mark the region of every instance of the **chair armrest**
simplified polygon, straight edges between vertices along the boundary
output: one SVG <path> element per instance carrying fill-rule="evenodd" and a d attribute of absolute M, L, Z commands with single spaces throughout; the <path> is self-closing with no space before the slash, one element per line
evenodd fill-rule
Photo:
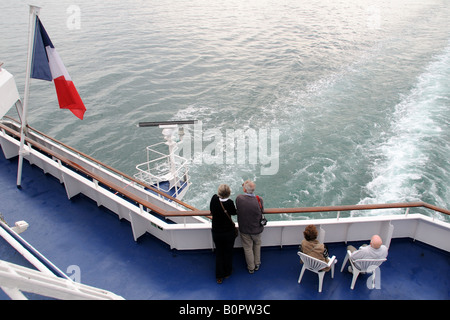
<path fill-rule="evenodd" d="M 344 260 L 341 267 L 341 272 L 343 272 L 344 268 L 347 263 L 348 262 L 349 262 L 351 255 L 351 251 L 349 250 L 347 250 L 346 255 L 344 258 Z"/>
<path fill-rule="evenodd" d="M 336 257 L 333 255 L 329 260 L 327 264 L 329 266 L 331 266 L 334 262 L 335 264 Z"/>
<path fill-rule="evenodd" d="M 352 256 L 352 252 L 349 250 L 347 250 L 348 259 L 353 261 Z"/>

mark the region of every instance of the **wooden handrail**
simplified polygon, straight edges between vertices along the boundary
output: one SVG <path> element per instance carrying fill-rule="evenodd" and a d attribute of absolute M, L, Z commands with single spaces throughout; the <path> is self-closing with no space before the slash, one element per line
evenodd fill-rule
<path fill-rule="evenodd" d="M 185 206 L 192 211 L 167 211 L 139 197 L 125 189 L 116 185 L 96 174 L 89 171 L 80 165 L 53 151 L 33 140 L 27 137 L 26 141 L 35 147 L 88 176 L 127 197 L 131 200 L 167 218 L 172 217 L 203 216 L 211 216 L 210 210 L 198 210 L 188 205 Z M 412 202 L 410 203 L 399 203 L 377 204 L 353 205 L 330 206 L 318 207 L 275 208 L 268 208 L 264 210 L 265 214 L 300 213 L 313 213 L 322 212 L 345 211 L 370 210 L 385 209 L 424 207 L 450 216 L 450 210 L 445 209 L 423 202 Z M 20 133 L 0 123 L 0 127 L 6 131 L 20 138 Z M 111 168 L 116 174 L 127 176 L 116 170 Z M 66 146 L 75 152 L 82 154 L 75 149 Z M 86 156 L 88 158 L 98 162 L 93 158 Z M 49 138 L 59 143 L 59 141 Z M 41 133 L 36 130 L 36 132 Z"/>
<path fill-rule="evenodd" d="M 127 197 L 138 204 L 140 204 L 161 215 L 165 215 L 166 211 L 163 209 L 139 197 L 127 190 L 121 187 L 116 185 L 100 176 L 96 174 L 91 172 L 80 165 L 55 152 L 51 150 L 39 143 L 27 137 L 26 136 L 25 141 L 30 144 L 34 147 L 51 156 L 59 160 L 63 163 L 79 171 L 97 181 L 105 185 L 115 191 Z M 20 137 L 20 133 L 0 123 L 0 128 L 1 128 L 16 136 Z"/>
<path fill-rule="evenodd" d="M 115 173 L 133 182 L 151 190 L 151 191 L 156 193 L 171 201 L 175 202 L 181 205 L 190 210 L 197 210 L 196 208 L 161 191 L 154 187 L 144 183 L 143 182 L 120 171 L 112 167 L 107 165 L 96 159 L 68 145 L 42 132 L 27 125 L 27 128 L 48 139 L 56 143 L 73 152 L 78 154 L 87 159 L 105 168 L 110 171 Z M 20 133 L 2 124 L 0 124 L 1 127 L 7 130 L 12 134 L 16 135 L 20 139 Z M 17 120 L 7 116 L 4 117 L 18 123 Z M 35 142 L 33 139 L 30 143 Z"/>
<path fill-rule="evenodd" d="M 110 171 L 122 176 L 131 181 L 135 183 L 145 187 L 169 200 L 173 201 L 191 210 L 197 210 L 196 208 L 184 202 L 165 193 L 150 185 L 146 184 L 141 181 L 118 170 L 110 166 L 105 164 L 100 161 L 65 144 L 31 127 L 27 126 L 32 130 L 41 135 L 61 145 L 70 150 L 102 166 Z"/>
<path fill-rule="evenodd" d="M 320 207 L 306 207 L 284 208 L 272 208 L 264 209 L 264 214 L 272 214 L 295 213 L 313 213 L 322 212 L 345 211 L 371 210 L 382 209 L 411 208 L 418 207 L 422 207 L 426 208 L 449 215 L 450 215 L 450 211 L 424 202 L 413 202 L 409 203 L 399 203 L 377 204 L 355 205 L 328 206 Z M 210 211 L 204 210 L 199 210 L 195 211 L 190 211 L 181 213 L 176 211 L 166 211 L 165 215 L 168 217 L 183 216 L 206 216 L 211 215 Z"/>
<path fill-rule="evenodd" d="M 277 214 L 284 213 L 296 213 L 319 212 L 346 211 L 361 210 L 387 209 L 396 208 L 402 208 L 423 207 L 444 213 L 450 216 L 450 211 L 448 210 L 433 206 L 424 202 L 412 202 L 408 203 L 398 203 L 376 204 L 354 205 L 329 206 L 321 207 L 315 207 L 293 208 L 284 209 L 280 208 L 274 209 L 269 209 L 265 210 L 265 213 Z"/>

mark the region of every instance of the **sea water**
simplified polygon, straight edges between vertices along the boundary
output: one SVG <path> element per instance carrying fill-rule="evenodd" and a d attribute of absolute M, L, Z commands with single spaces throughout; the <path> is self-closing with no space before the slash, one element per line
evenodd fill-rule
<path fill-rule="evenodd" d="M 30 91 L 29 124 L 129 175 L 136 173 L 135 165 L 146 160 L 145 146 L 162 141 L 160 128 L 137 128 L 139 121 L 182 120 L 201 120 L 201 157 L 190 164 L 191 188 L 183 200 L 200 209 L 208 209 L 210 199 L 222 182 L 231 185 L 232 199 L 242 192 L 241 183 L 249 178 L 256 182 L 256 193 L 263 197 L 267 208 L 343 205 L 395 202 L 422 201 L 445 208 L 450 208 L 450 124 L 450 3 L 445 0 L 381 0 L 376 2 L 367 0 L 276 0 L 178 1 L 174 0 L 90 1 L 41 1 L 35 4 L 41 6 L 41 20 L 68 70 L 87 108 L 84 120 L 80 121 L 67 110 L 59 110 L 53 84 L 33 78 Z M 0 54 L 5 68 L 15 75 L 21 93 L 24 89 L 28 30 L 28 1 L 3 0 L 0 12 Z M 239 160 L 234 148 L 218 147 L 227 138 L 227 132 L 239 133 L 254 132 L 259 142 L 264 140 L 261 132 L 267 132 L 267 155 L 275 157 L 270 174 L 260 169 L 270 165 L 260 157 L 252 158 L 249 151 L 255 142 L 249 138 Z M 270 219 L 292 219 L 296 217 L 284 215 Z M 194 134 L 194 126 L 186 126 L 186 132 Z M 425 212 L 441 219 L 450 219 L 435 213 Z M 306 215 L 314 219 L 324 214 Z M 362 214 L 381 214 L 376 211 Z"/>

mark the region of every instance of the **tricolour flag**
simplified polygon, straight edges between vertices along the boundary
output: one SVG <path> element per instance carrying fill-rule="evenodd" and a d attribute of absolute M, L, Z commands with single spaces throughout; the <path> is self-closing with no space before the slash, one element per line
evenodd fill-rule
<path fill-rule="evenodd" d="M 60 108 L 68 109 L 76 116 L 82 120 L 86 109 L 59 55 L 55 49 L 50 39 L 39 18 L 40 17 L 36 17 L 36 23 L 31 72 L 31 78 L 41 79 L 54 82 Z"/>

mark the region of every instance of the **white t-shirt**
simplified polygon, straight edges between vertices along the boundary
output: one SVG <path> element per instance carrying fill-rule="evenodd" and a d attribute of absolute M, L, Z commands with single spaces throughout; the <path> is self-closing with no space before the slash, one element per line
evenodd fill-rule
<path fill-rule="evenodd" d="M 359 259 L 382 259 L 386 258 L 388 254 L 388 250 L 386 246 L 381 244 L 380 248 L 376 249 L 372 247 L 369 245 L 365 246 L 361 246 L 358 250 L 353 252 L 351 256 L 352 261 Z M 357 263 L 356 262 L 357 267 L 359 267 Z"/>

